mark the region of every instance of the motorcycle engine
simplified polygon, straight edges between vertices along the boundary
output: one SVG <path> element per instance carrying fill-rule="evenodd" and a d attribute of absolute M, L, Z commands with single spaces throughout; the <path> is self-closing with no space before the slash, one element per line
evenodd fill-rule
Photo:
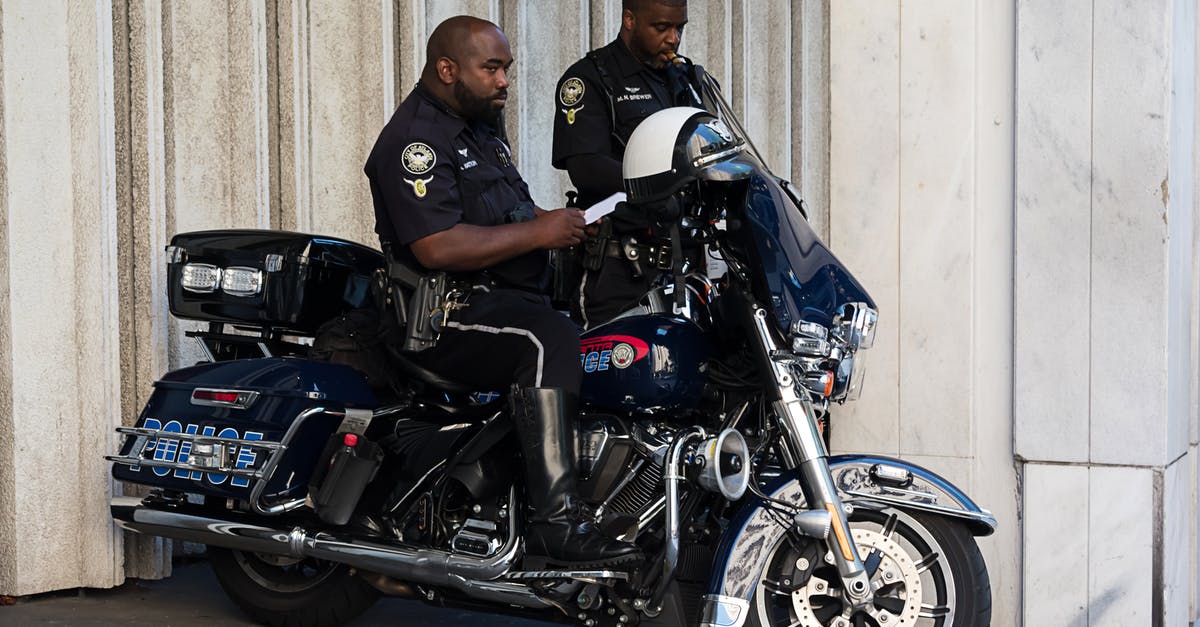
<path fill-rule="evenodd" d="M 672 427 L 650 421 L 639 421 L 628 425 L 617 417 L 590 415 L 582 424 L 579 433 L 578 461 L 580 478 L 579 487 L 581 496 L 596 506 L 596 518 L 616 537 L 627 540 L 664 508 L 665 502 L 663 486 L 664 460 L 675 431 Z"/>

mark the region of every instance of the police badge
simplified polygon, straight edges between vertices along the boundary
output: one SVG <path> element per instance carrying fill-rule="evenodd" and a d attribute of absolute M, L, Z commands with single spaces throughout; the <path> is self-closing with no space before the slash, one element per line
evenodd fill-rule
<path fill-rule="evenodd" d="M 430 146 L 422 142 L 413 142 L 404 148 L 402 155 L 402 159 L 403 167 L 410 173 L 414 175 L 419 175 L 431 170 L 436 163 L 436 154 Z"/>
<path fill-rule="evenodd" d="M 577 78 L 573 77 L 567 79 L 562 85 L 559 91 L 559 97 L 560 103 L 567 108 L 561 109 L 566 116 L 568 124 L 573 125 L 575 120 L 575 113 L 583 108 L 583 104 L 577 107 L 573 106 L 580 102 L 585 92 L 585 87 L 582 81 Z"/>

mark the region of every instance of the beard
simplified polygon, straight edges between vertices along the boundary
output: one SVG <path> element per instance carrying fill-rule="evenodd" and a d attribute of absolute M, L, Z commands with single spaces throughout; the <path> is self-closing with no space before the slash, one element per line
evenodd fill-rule
<path fill-rule="evenodd" d="M 499 114 L 505 105 L 495 102 L 495 98 L 507 96 L 507 90 L 503 89 L 493 94 L 481 97 L 470 90 L 460 79 L 453 85 L 454 94 L 464 117 L 471 120 L 486 121 L 493 121 Z"/>

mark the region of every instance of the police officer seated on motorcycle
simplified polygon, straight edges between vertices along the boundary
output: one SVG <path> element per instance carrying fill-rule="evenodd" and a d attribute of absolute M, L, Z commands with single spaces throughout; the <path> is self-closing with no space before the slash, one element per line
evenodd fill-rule
<path fill-rule="evenodd" d="M 500 113 L 506 101 L 512 57 L 508 40 L 496 25 L 474 17 L 460 16 L 443 21 L 430 35 L 422 77 L 382 131 L 365 166 L 374 201 L 377 235 L 404 262 L 424 269 L 446 271 L 464 286 L 464 295 L 450 307 L 436 345 L 411 356 L 413 360 L 440 375 L 483 390 L 512 389 L 513 419 L 525 460 L 527 500 L 531 510 L 526 531 L 526 555 L 566 564 L 614 564 L 641 558 L 636 546 L 605 537 L 587 523 L 576 496 L 575 423 L 581 377 L 578 331 L 574 323 L 548 306 L 548 250 L 580 243 L 586 238 L 582 213 L 574 208 L 544 211 L 536 207 L 502 136 Z"/>
<path fill-rule="evenodd" d="M 687 0 L 624 0 L 619 38 L 604 47 L 594 50 L 568 68 L 557 84 L 552 166 L 566 170 L 579 193 L 578 205 L 585 208 L 623 189 L 622 162 L 626 144 L 636 126 L 653 113 L 672 106 L 703 107 L 695 75 L 673 62 L 687 18 Z M 581 267 L 568 278 L 570 292 L 566 297 L 576 321 L 588 328 L 607 321 L 636 303 L 670 266 L 670 245 L 650 230 L 653 222 L 644 209 L 622 204 L 610 217 L 606 218 L 578 253 Z"/>

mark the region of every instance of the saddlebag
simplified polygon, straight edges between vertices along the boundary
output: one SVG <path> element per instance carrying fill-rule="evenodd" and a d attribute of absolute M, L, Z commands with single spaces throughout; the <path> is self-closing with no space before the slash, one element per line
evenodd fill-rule
<path fill-rule="evenodd" d="M 291 358 L 269 358 L 210 363 L 170 372 L 159 382 L 135 426 L 117 429 L 124 439 L 116 456 L 111 456 L 114 478 L 180 493 L 188 493 L 238 500 L 257 513 L 270 514 L 285 511 L 303 503 L 321 453 L 332 434 L 342 431 L 363 435 L 377 401 L 360 374 L 346 366 Z"/>

